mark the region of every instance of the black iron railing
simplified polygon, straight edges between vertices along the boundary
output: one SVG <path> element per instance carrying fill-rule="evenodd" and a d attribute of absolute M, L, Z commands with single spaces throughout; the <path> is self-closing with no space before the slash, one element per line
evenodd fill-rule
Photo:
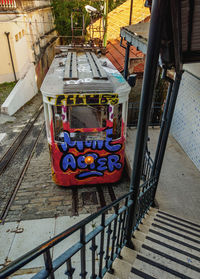
<path fill-rule="evenodd" d="M 144 184 L 140 185 L 140 192 L 138 197 L 138 201 L 136 217 L 136 224 L 134 224 L 134 230 L 137 229 L 142 220 L 149 209 L 153 204 L 154 200 L 154 195 L 156 186 L 157 178 L 155 177 L 151 177 L 153 178 L 148 179 Z"/>
<path fill-rule="evenodd" d="M 162 103 L 154 102 L 151 109 L 151 115 L 149 121 L 149 126 L 160 126 L 162 117 L 163 104 Z M 139 102 L 129 102 L 128 109 L 128 113 L 127 126 L 130 127 L 136 127 L 138 122 L 139 110 Z"/>
<path fill-rule="evenodd" d="M 44 258 L 44 268 L 37 274 L 31 278 L 56 278 L 55 272 L 62 266 L 66 264 L 66 270 L 63 271 L 63 275 L 67 275 L 69 279 L 74 278 L 80 278 L 84 279 L 88 274 L 87 278 L 102 278 L 106 271 L 112 271 L 112 264 L 115 258 L 119 256 L 122 248 L 126 243 L 125 229 L 129 210 L 133 203 L 131 199 L 132 191 L 102 209 L 98 212 L 93 214 L 55 237 L 39 246 L 6 267 L 0 270 L 0 278 L 5 278 L 35 259 L 42 255 Z M 73 246 L 71 241 L 69 247 L 66 246 L 64 252 L 55 259 L 52 259 L 51 254 L 52 248 L 63 241 L 63 246 L 65 246 L 64 240 L 65 240 L 76 233 L 80 233 L 76 241 Z M 78 262 L 77 256 L 79 259 L 79 263 L 76 267 L 71 263 L 74 261 Z M 91 230 L 87 233 L 88 229 L 88 225 Z M 90 265 L 88 265 L 88 261 L 90 261 Z"/>
<path fill-rule="evenodd" d="M 146 149 L 143 163 L 142 173 L 141 174 L 141 178 L 143 181 L 144 182 L 148 181 L 151 178 L 153 165 L 153 160 L 150 155 L 150 152 L 147 147 Z"/>

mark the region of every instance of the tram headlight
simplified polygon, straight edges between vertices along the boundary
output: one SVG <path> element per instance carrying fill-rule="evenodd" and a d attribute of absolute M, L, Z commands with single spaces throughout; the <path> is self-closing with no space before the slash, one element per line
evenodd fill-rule
<path fill-rule="evenodd" d="M 94 161 L 94 157 L 90 156 L 86 156 L 85 159 L 85 163 L 88 165 L 92 164 Z"/>

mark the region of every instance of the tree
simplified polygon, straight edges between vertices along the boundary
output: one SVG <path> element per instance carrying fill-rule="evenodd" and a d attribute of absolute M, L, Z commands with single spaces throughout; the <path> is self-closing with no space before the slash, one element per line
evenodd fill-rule
<path fill-rule="evenodd" d="M 57 30 L 60 36 L 65 36 L 63 40 L 62 39 L 62 43 L 67 43 L 71 42 L 72 31 L 71 28 L 71 15 L 73 11 L 73 21 L 75 26 L 81 27 L 82 25 L 82 17 L 84 14 L 85 22 L 85 26 L 87 26 L 90 22 L 90 17 L 88 13 L 86 12 L 85 7 L 86 5 L 90 5 L 96 8 L 100 11 L 100 7 L 104 4 L 104 0 L 52 0 L 52 5 L 54 18 L 54 22 Z M 109 11 L 113 10 L 115 8 L 119 5 L 123 3 L 125 0 L 109 0 Z M 76 35 L 81 35 L 81 31 L 77 31 Z"/>

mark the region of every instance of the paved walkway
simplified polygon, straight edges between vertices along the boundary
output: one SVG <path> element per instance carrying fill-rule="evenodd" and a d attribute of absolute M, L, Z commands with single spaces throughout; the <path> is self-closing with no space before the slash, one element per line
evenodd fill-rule
<path fill-rule="evenodd" d="M 189 158 L 181 147 L 170 134 L 168 141 L 167 148 L 165 155 L 159 183 L 156 196 L 157 201 L 160 209 L 177 216 L 199 223 L 200 217 L 200 172 Z M 137 128 L 129 128 L 128 132 L 126 152 L 131 168 L 132 166 L 134 149 L 134 145 L 136 137 Z M 153 159 L 155 153 L 159 132 L 159 128 L 150 128 L 149 131 L 150 142 L 149 143 L 149 149 Z"/>

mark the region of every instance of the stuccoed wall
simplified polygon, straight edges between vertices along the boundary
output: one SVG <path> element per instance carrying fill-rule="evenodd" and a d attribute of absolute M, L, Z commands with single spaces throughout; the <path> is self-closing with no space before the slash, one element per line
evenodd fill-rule
<path fill-rule="evenodd" d="M 197 64 L 192 67 L 185 67 L 190 73 L 186 71 L 184 72 L 180 86 L 176 105 L 173 119 L 171 129 L 172 134 L 179 143 L 190 158 L 194 163 L 200 171 L 200 80 L 198 76 L 195 76 L 196 73 L 200 74 L 200 70 L 196 71 L 199 66 Z"/>

